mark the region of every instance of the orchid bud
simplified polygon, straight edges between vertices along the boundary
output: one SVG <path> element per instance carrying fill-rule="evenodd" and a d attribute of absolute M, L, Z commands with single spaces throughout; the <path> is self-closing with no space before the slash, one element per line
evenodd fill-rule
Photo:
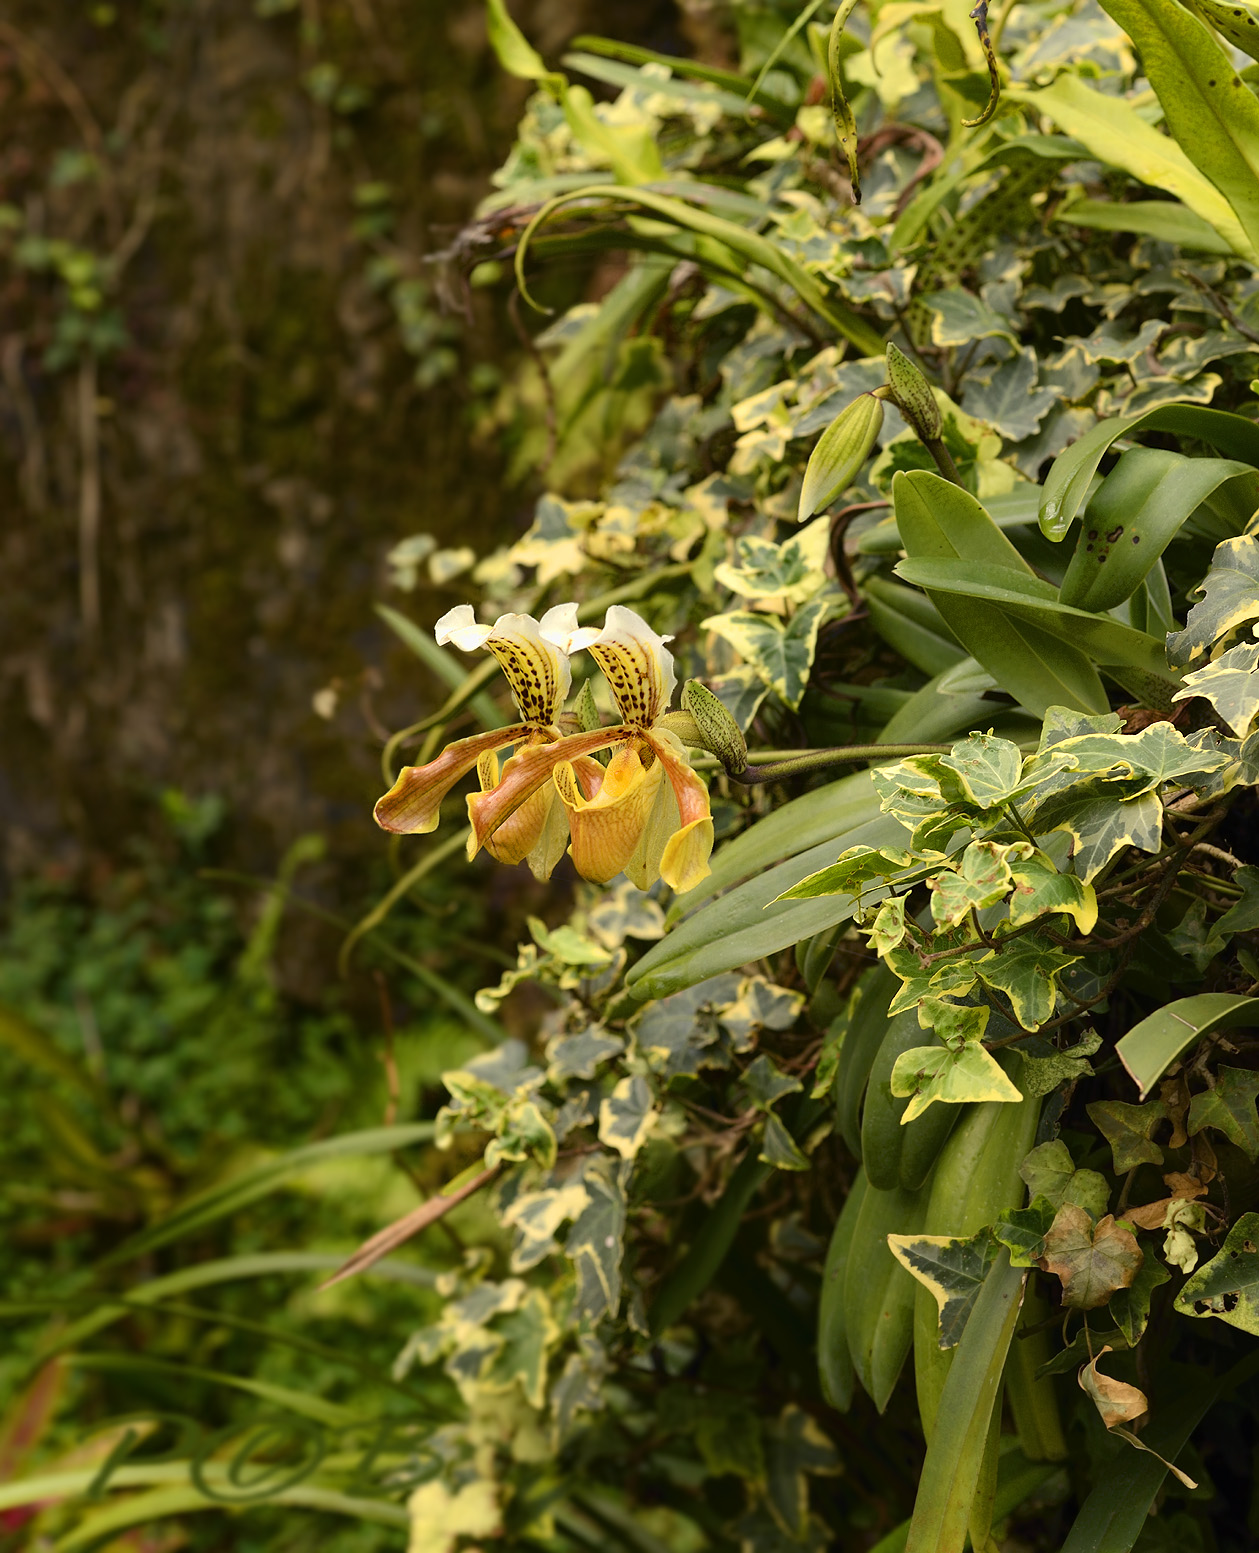
<path fill-rule="evenodd" d="M 875 393 L 864 393 L 846 407 L 822 434 L 811 455 L 804 474 L 797 519 L 803 521 L 826 507 L 854 481 L 875 445 L 883 420 L 883 403 Z"/>
<path fill-rule="evenodd" d="M 941 411 L 929 383 L 919 368 L 895 344 L 888 342 L 886 349 L 886 370 L 895 403 L 910 427 L 921 440 L 928 442 L 940 439 L 943 423 Z"/>
<path fill-rule="evenodd" d="M 684 685 L 681 696 L 682 712 L 691 718 L 700 736 L 700 744 L 717 756 L 727 773 L 736 776 L 746 770 L 748 764 L 745 738 L 734 718 L 716 695 L 699 681 L 690 679 Z"/>

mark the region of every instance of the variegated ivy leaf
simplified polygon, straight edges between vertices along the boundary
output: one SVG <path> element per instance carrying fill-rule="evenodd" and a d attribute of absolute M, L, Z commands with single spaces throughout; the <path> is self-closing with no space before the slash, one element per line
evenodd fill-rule
<path fill-rule="evenodd" d="M 905 916 L 907 898 L 903 894 L 889 898 L 882 903 L 866 930 L 870 946 L 881 956 L 886 956 L 903 942 L 907 930 Z"/>
<path fill-rule="evenodd" d="M 601 1101 L 598 1133 L 600 1141 L 627 1159 L 634 1158 L 646 1140 L 656 1118 L 653 1095 L 646 1079 L 639 1074 L 620 1080 L 610 1094 Z"/>
<path fill-rule="evenodd" d="M 1009 1000 L 1018 1023 L 1025 1029 L 1033 1031 L 1052 1017 L 1057 997 L 1057 977 L 1081 957 L 1068 954 L 1049 941 L 1034 933 L 999 942 L 999 948 L 975 962 L 975 971 L 980 980 L 991 989 L 1004 993 Z"/>
<path fill-rule="evenodd" d="M 806 877 L 777 899 L 808 899 L 839 894 L 861 895 L 862 886 L 874 880 L 882 881 L 902 873 L 914 860 L 914 854 L 908 850 L 890 847 L 878 848 L 857 845 L 842 852 L 836 862 Z"/>
<path fill-rule="evenodd" d="M 743 1074 L 742 1085 L 752 1106 L 767 1113 L 786 1094 L 801 1092 L 802 1087 L 800 1080 L 781 1071 L 766 1054 L 761 1053 Z"/>
<path fill-rule="evenodd" d="M 1026 854 L 1009 862 L 1013 885 L 1009 898 L 1009 920 L 1011 927 L 1019 927 L 1045 915 L 1065 914 L 1071 916 L 1082 936 L 1091 933 L 1096 925 L 1098 912 L 1095 889 L 1074 874 L 1060 873 L 1047 853 L 1029 848 Z"/>
<path fill-rule="evenodd" d="M 496 1539 L 502 1535 L 503 1527 L 498 1485 L 490 1478 L 475 1479 L 451 1488 L 438 1476 L 416 1488 L 408 1498 L 407 1508 L 411 1523 L 410 1546 L 418 1553 L 447 1553 L 465 1538 Z"/>
<path fill-rule="evenodd" d="M 714 574 L 716 581 L 743 598 L 781 598 L 791 603 L 803 603 L 819 591 L 826 581 L 824 567 L 830 535 L 830 518 L 822 517 L 810 523 L 781 544 L 757 537 L 744 537 L 735 542 L 735 564 L 725 563 L 716 566 Z"/>
<path fill-rule="evenodd" d="M 564 1252 L 573 1264 L 577 1285 L 573 1314 L 579 1319 L 597 1322 L 606 1314 L 615 1314 L 620 1305 L 622 1288 L 621 1269 L 627 1213 L 624 1179 L 629 1167 L 624 1165 L 614 1168 L 606 1156 L 594 1160 L 585 1167 L 582 1183 L 588 1195 L 588 1205 L 573 1222 L 564 1243 Z"/>
<path fill-rule="evenodd" d="M 507 1391 L 517 1384 L 532 1407 L 540 1409 L 546 1402 L 546 1376 L 549 1350 L 559 1342 L 562 1332 L 552 1313 L 550 1302 L 542 1289 L 530 1288 L 516 1309 L 495 1319 L 493 1330 L 501 1341 L 491 1361 L 480 1377 L 481 1386 L 490 1391 Z"/>
<path fill-rule="evenodd" d="M 1079 782 L 1095 778 L 1130 784 L 1124 796 L 1130 797 L 1153 792 L 1164 783 L 1195 773 L 1224 767 L 1230 758 L 1222 751 L 1214 753 L 1196 747 L 1168 721 L 1157 721 L 1132 734 L 1086 733 L 1056 743 L 1049 755 L 1035 756 L 1037 763 L 1056 756 L 1070 755 L 1076 760 L 1076 771 L 1064 780 Z"/>
<path fill-rule="evenodd" d="M 766 1430 L 767 1458 L 766 1491 L 773 1517 L 764 1531 L 755 1533 L 750 1539 L 737 1527 L 741 1547 L 763 1549 L 782 1547 L 781 1536 L 785 1530 L 792 1548 L 810 1549 L 816 1546 L 810 1528 L 808 1477 L 812 1475 L 835 1475 L 843 1470 L 837 1449 L 814 1418 L 793 1402 L 785 1406 L 777 1419 L 770 1422 Z"/>
<path fill-rule="evenodd" d="M 939 1308 L 938 1342 L 941 1349 L 954 1348 L 960 1340 L 980 1290 L 999 1249 L 985 1227 L 970 1238 L 927 1235 L 888 1235 L 888 1246 L 901 1265 L 933 1295 Z"/>
<path fill-rule="evenodd" d="M 1001 365 L 986 381 L 966 382 L 965 401 L 968 412 L 989 425 L 1009 441 L 1022 442 L 1035 435 L 1043 419 L 1058 402 L 1058 396 L 1052 388 L 1036 387 L 1038 366 L 1035 352 L 1025 348 Z"/>
<path fill-rule="evenodd" d="M 925 997 L 919 1005 L 919 1022 L 933 1029 L 943 1045 L 909 1049 L 897 1058 L 891 1074 L 891 1092 L 896 1097 L 910 1099 L 901 1118 L 901 1125 L 908 1124 L 935 1102 L 958 1104 L 981 1101 L 1019 1101 L 1023 1097 L 992 1056 L 982 1047 L 981 1039 L 989 1018 L 989 1008 L 962 1008 L 934 997 Z"/>
<path fill-rule="evenodd" d="M 731 715 L 741 731 L 746 734 L 768 692 L 768 688 L 755 669 L 748 665 L 739 665 L 728 672 L 708 682 L 708 686 Z"/>
<path fill-rule="evenodd" d="M 702 1067 L 728 1067 L 731 1058 L 717 1022 L 716 1009 L 726 1007 L 737 999 L 741 980 L 732 974 L 714 978 L 650 1004 L 634 1023 L 635 1045 L 653 1071 L 660 1074 L 665 1081 L 678 1076 L 697 1076 Z"/>
<path fill-rule="evenodd" d="M 577 1339 L 577 1351 L 569 1354 L 559 1377 L 550 1388 L 551 1409 L 554 1422 L 553 1443 L 557 1450 L 574 1434 L 579 1413 L 595 1413 L 603 1410 L 607 1402 L 607 1376 L 610 1366 L 606 1351 L 593 1335 L 583 1332 Z"/>
<path fill-rule="evenodd" d="M 810 1168 L 809 1159 L 799 1147 L 777 1114 L 769 1111 L 766 1116 L 758 1159 L 780 1170 L 804 1171 Z"/>
<path fill-rule="evenodd" d="M 561 1087 L 571 1078 L 594 1079 L 598 1066 L 624 1050 L 624 1041 L 618 1036 L 611 1035 L 597 1026 L 593 1026 L 576 1034 L 555 1036 L 547 1043 L 546 1052 L 548 1061 L 547 1076 L 551 1083 Z"/>
<path fill-rule="evenodd" d="M 929 879 L 932 915 L 938 925 L 956 926 L 972 912 L 995 904 L 1004 898 L 1013 882 L 1008 858 L 1012 854 L 1024 856 L 1031 851 L 1030 843 L 1022 842 L 1006 845 L 985 841 L 971 842 L 951 869 Z"/>
<path fill-rule="evenodd" d="M 736 1051 L 748 1050 L 756 1031 L 763 1029 L 778 1031 L 789 1029 L 796 1021 L 805 1002 L 803 993 L 778 986 L 761 975 L 742 978 L 735 998 L 717 1012 L 718 1022 L 729 1035 Z"/>
<path fill-rule="evenodd" d="M 537 917 L 529 917 L 528 924 L 531 935 L 540 948 L 566 965 L 587 967 L 607 965 L 612 953 L 595 941 L 579 933 L 568 923 L 551 930 Z"/>
<path fill-rule="evenodd" d="M 804 694 L 814 659 L 820 624 L 830 606 L 830 599 L 820 598 L 803 605 L 786 624 L 772 616 L 739 611 L 710 617 L 701 623 L 703 628 L 714 632 L 727 641 L 760 676 L 792 709 L 797 709 Z"/>
<path fill-rule="evenodd" d="M 903 982 L 889 1004 L 888 1013 L 892 1015 L 917 1007 L 925 997 L 962 996 L 973 988 L 976 982 L 973 958 L 969 954 L 959 953 L 924 965 L 923 956 L 908 936 L 883 956 L 885 963 Z M 973 942 L 976 952 L 984 951 L 968 919 L 957 928 L 936 932 L 931 942 L 931 953 L 936 954 L 948 949 L 959 949 Z"/>
<path fill-rule="evenodd" d="M 1208 700 L 1225 723 L 1241 738 L 1246 735 L 1259 711 L 1259 644 L 1251 643 L 1235 646 L 1204 667 L 1185 676 L 1185 688 L 1173 695 L 1174 702 L 1200 697 Z"/>
<path fill-rule="evenodd" d="M 1093 1075 L 1094 1071 L 1088 1059 L 1101 1047 L 1101 1036 L 1095 1031 L 1090 1031 L 1074 1046 L 1059 1052 L 1047 1040 L 1037 1039 L 1020 1045 L 1019 1053 L 1023 1061 L 1021 1087 L 1028 1096 L 1043 1096 L 1051 1093 L 1062 1084 Z"/>
<path fill-rule="evenodd" d="M 589 931 L 602 947 L 609 951 L 615 950 L 629 937 L 643 942 L 662 938 L 665 930 L 664 914 L 659 904 L 627 881 L 608 890 L 588 914 Z"/>
<path fill-rule="evenodd" d="M 980 809 L 996 807 L 1006 802 L 1018 784 L 1022 769 L 1022 754 L 1015 743 L 987 734 L 972 732 L 967 739 L 954 745 L 950 753 L 939 758 L 939 765 L 956 774 L 966 798 Z"/>
<path fill-rule="evenodd" d="M 1168 637 L 1168 659 L 1177 667 L 1188 665 L 1209 652 L 1221 640 L 1244 625 L 1259 618 L 1259 536 L 1244 535 L 1226 540 L 1216 547 L 1210 568 L 1198 591 L 1202 599 L 1190 609 L 1184 630 Z"/>
<path fill-rule="evenodd" d="M 941 390 L 935 390 L 935 396 L 943 412 L 942 441 L 953 459 L 965 488 L 982 500 L 1012 490 L 1017 480 L 1015 469 L 1001 459 L 1001 438 L 953 404 Z M 920 470 L 937 471 L 929 451 L 913 432 L 908 430 L 886 442 L 883 452 L 871 467 L 870 479 L 879 491 L 889 491 L 896 472 Z"/>
<path fill-rule="evenodd" d="M 1152 853 L 1160 849 L 1164 811 L 1156 793 L 1147 792 L 1131 799 L 1116 797 L 1116 789 L 1098 778 L 1055 795 L 1038 808 L 1035 821 L 1037 831 L 1064 830 L 1072 839 L 1071 854 L 1076 873 L 1087 884 L 1126 845 Z"/>
<path fill-rule="evenodd" d="M 1181 1315 L 1201 1317 L 1214 1316 L 1250 1334 L 1259 1336 L 1259 1213 L 1248 1212 L 1241 1215 L 1228 1233 L 1223 1246 L 1216 1256 L 1193 1274 L 1176 1297 L 1174 1307 Z"/>
<path fill-rule="evenodd" d="M 517 1231 L 511 1259 L 512 1272 L 525 1272 L 559 1249 L 555 1239 L 556 1232 L 564 1222 L 578 1217 L 589 1203 L 588 1192 L 579 1180 L 559 1186 L 519 1194 L 500 1211 L 501 1222 Z"/>

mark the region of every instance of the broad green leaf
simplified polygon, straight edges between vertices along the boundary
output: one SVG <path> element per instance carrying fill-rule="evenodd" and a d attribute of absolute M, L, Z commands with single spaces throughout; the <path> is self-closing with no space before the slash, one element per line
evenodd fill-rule
<path fill-rule="evenodd" d="M 1012 84 L 1004 88 L 1010 97 L 1053 119 L 1064 132 L 1085 146 L 1096 159 L 1122 169 L 1141 182 L 1175 196 L 1219 233 L 1233 251 L 1247 257 L 1254 252 L 1253 242 L 1226 198 L 1176 141 L 1153 127 L 1122 97 L 1094 90 L 1068 70 L 1058 75 L 1051 85 L 1038 89 Z M 1108 4 L 1111 14 L 1132 35 L 1124 17 Z M 1233 72 L 1225 65 L 1229 80 Z"/>
<path fill-rule="evenodd" d="M 1247 54 L 1253 59 L 1259 58 L 1259 20 L 1253 0 L 1213 0 L 1195 0 L 1196 9 L 1227 41 Z"/>
<path fill-rule="evenodd" d="M 1215 924 L 1214 933 L 1222 938 L 1231 934 L 1249 931 L 1259 926 L 1259 868 L 1245 866 L 1233 873 L 1233 882 L 1241 887 L 1243 892 L 1242 898 L 1226 912 Z"/>
<path fill-rule="evenodd" d="M 897 845 L 904 839 L 904 830 L 892 817 L 878 814 L 874 803 L 875 818 L 771 867 L 772 852 L 762 872 L 687 917 L 627 972 L 627 988 L 637 1000 L 666 996 L 794 945 L 804 938 L 851 919 L 859 904 L 855 896 L 841 895 L 806 901 L 779 900 L 780 896 L 799 881 L 834 860 L 838 844 Z M 825 797 L 835 790 L 827 787 L 811 797 Z M 842 825 L 842 808 L 833 823 Z M 780 814 L 788 814 L 793 806 L 787 805 Z"/>
<path fill-rule="evenodd" d="M 1116 1051 L 1125 1068 L 1137 1084 L 1143 1098 L 1171 1064 L 1188 1047 L 1218 1029 L 1259 1027 L 1259 998 L 1227 993 L 1205 993 L 1173 1001 L 1140 1022 L 1118 1041 Z"/>
<path fill-rule="evenodd" d="M 1020 1307 L 1025 1273 L 1011 1266 L 1003 1247 L 985 1278 L 943 1386 L 920 1480 L 905 1553 L 940 1553 L 963 1548 L 990 1439 L 990 1428 Z M 982 1546 L 987 1535 L 987 1526 L 975 1539 Z M 983 1521 L 992 1516 L 989 1502 Z"/>
<path fill-rule="evenodd" d="M 1055 1211 L 1066 1203 L 1085 1208 L 1093 1218 L 1099 1218 L 1105 1214 L 1110 1191 L 1104 1177 L 1091 1170 L 1077 1170 L 1066 1146 L 1061 1140 L 1053 1140 L 1037 1146 L 1023 1159 L 1019 1173 L 1034 1198 L 1044 1198 Z"/>
<path fill-rule="evenodd" d="M 1252 511 L 1259 503 L 1259 472 L 1238 461 L 1191 457 L 1156 449 L 1134 448 L 1124 453 L 1088 504 L 1084 513 L 1076 548 L 1060 589 L 1061 603 L 1094 612 L 1107 611 L 1130 598 L 1184 523 L 1222 482 L 1236 481 Z"/>
<path fill-rule="evenodd" d="M 1012 847 L 983 840 L 969 844 L 953 867 L 929 880 L 932 915 L 938 925 L 956 926 L 973 911 L 988 907 L 1004 899 L 1013 879 L 1007 855 Z M 1027 847 L 1027 843 L 1014 843 L 1015 847 Z"/>
<path fill-rule="evenodd" d="M 1190 608 L 1184 631 L 1169 636 L 1168 653 L 1173 664 L 1186 665 L 1207 653 L 1227 635 L 1259 617 L 1259 539 L 1252 534 L 1224 540 L 1216 549 L 1206 577 L 1196 590 L 1202 598 Z"/>
<path fill-rule="evenodd" d="M 1027 481 L 1008 492 L 986 498 L 983 507 L 994 524 L 1002 530 L 1022 527 L 1036 522 L 1039 505 L 1039 488 Z M 895 555 L 904 547 L 895 515 L 892 514 L 864 531 L 855 540 L 855 549 L 859 555 Z"/>
<path fill-rule="evenodd" d="M 873 627 L 889 646 L 925 674 L 937 674 L 942 666 L 959 665 L 967 661 L 965 653 L 934 605 L 926 596 L 916 590 L 903 587 L 884 576 L 877 574 L 863 580 L 862 591 Z"/>
<path fill-rule="evenodd" d="M 1087 1105 L 1089 1117 L 1110 1145 L 1116 1173 L 1121 1175 L 1143 1163 L 1161 1165 L 1164 1159 L 1163 1150 L 1152 1138 L 1153 1130 L 1168 1117 L 1167 1109 L 1160 1100 L 1137 1105 L 1115 1101 L 1097 1101 Z"/>
<path fill-rule="evenodd" d="M 1072 917 L 1080 934 L 1087 935 L 1096 927 L 1098 912 L 1094 888 L 1074 874 L 1060 872 L 1045 852 L 1035 851 L 1030 855 L 1010 862 L 1013 887 L 1009 899 L 1010 927 L 1018 927 L 1046 915 L 1066 914 Z"/>
<path fill-rule="evenodd" d="M 1091 229 L 1149 236 L 1177 247 L 1225 256 L 1234 255 L 1234 246 L 1212 226 L 1185 204 L 1172 200 L 1118 202 L 1081 199 L 1057 207 L 1050 219 L 1053 224 L 1076 225 Z"/>
<path fill-rule="evenodd" d="M 1220 1066 L 1214 1087 L 1194 1095 L 1189 1108 L 1187 1130 L 1191 1136 L 1210 1126 L 1221 1132 L 1253 1161 L 1259 1156 L 1259 1109 L 1256 1104 L 1259 1093 L 1259 1074 L 1251 1070 Z"/>
<path fill-rule="evenodd" d="M 941 596 L 956 596 L 986 604 L 1067 644 L 1075 641 L 1098 664 L 1134 667 L 1174 683 L 1176 676 L 1168 669 L 1164 643 L 1109 616 L 1063 604 L 1048 585 L 1014 570 L 961 560 L 911 558 L 897 564 L 896 572 L 905 580 L 925 589 L 941 608 Z"/>
<path fill-rule="evenodd" d="M 1063 1304 L 1073 1309 L 1090 1310 L 1104 1305 L 1114 1291 L 1131 1285 L 1143 1261 L 1143 1255 L 1133 1233 L 1108 1215 L 1095 1224 L 1086 1209 L 1072 1203 L 1063 1203 L 1045 1237 L 1042 1267 L 1061 1279 Z"/>
<path fill-rule="evenodd" d="M 1240 737 L 1245 737 L 1259 712 L 1259 644 L 1238 644 L 1202 668 L 1185 676 L 1185 688 L 1172 697 L 1175 702 L 1201 697 L 1210 702 L 1221 719 Z"/>
<path fill-rule="evenodd" d="M 1008 1209 L 1002 1212 L 992 1229 L 992 1237 L 1009 1251 L 1011 1265 L 1017 1267 L 1029 1267 L 1037 1265 L 1043 1253 L 1044 1238 L 1055 1218 L 1056 1208 L 1047 1197 L 1041 1195 L 1033 1198 L 1027 1208 Z"/>
<path fill-rule="evenodd" d="M 1171 1274 L 1156 1257 L 1146 1256 L 1131 1285 L 1114 1293 L 1107 1306 L 1107 1313 L 1116 1323 L 1131 1348 L 1135 1347 L 1144 1334 L 1148 1321 L 1153 1290 L 1170 1281 Z"/>
<path fill-rule="evenodd" d="M 848 849 L 831 865 L 805 878 L 784 893 L 780 899 L 809 899 L 842 893 L 860 895 L 862 886 L 875 880 L 884 881 L 902 874 L 915 860 L 914 853 L 901 848 L 891 847 L 876 848 L 862 846 Z"/>
<path fill-rule="evenodd" d="M 1151 792 L 1129 799 L 1118 798 L 1115 789 L 1097 781 L 1076 786 L 1047 800 L 1036 812 L 1036 827 L 1043 831 L 1062 830 L 1072 837 L 1071 856 L 1076 872 L 1086 884 L 1124 847 L 1130 845 L 1151 853 L 1160 850 L 1164 811 L 1156 794 Z"/>
<path fill-rule="evenodd" d="M 830 605 L 827 599 L 815 599 L 799 609 L 785 625 L 777 616 L 739 611 L 708 617 L 700 625 L 725 639 L 760 676 L 793 709 L 798 708 L 806 688 L 815 653 L 819 627 Z"/>
<path fill-rule="evenodd" d="M 209 1224 L 284 1186 L 293 1176 L 329 1159 L 391 1153 L 434 1138 L 435 1123 L 421 1122 L 346 1134 L 293 1150 L 233 1176 L 225 1182 L 187 1200 L 165 1218 L 120 1245 L 97 1265 L 103 1266 L 145 1255 L 154 1249 L 196 1233 Z"/>
<path fill-rule="evenodd" d="M 1043 487 L 1039 520 L 1042 532 L 1054 542 L 1062 540 L 1093 492 L 1098 465 L 1114 443 L 1121 438 L 1130 438 L 1142 431 L 1162 431 L 1203 441 L 1228 457 L 1259 468 L 1259 426 L 1241 416 L 1192 404 L 1174 404 L 1103 420 L 1073 444 L 1055 460 Z"/>
<path fill-rule="evenodd" d="M 985 1278 L 999 1250 L 986 1227 L 970 1238 L 926 1235 L 888 1235 L 888 1247 L 902 1266 L 932 1294 L 939 1308 L 939 1346 L 944 1349 L 954 1348 L 960 1340 Z"/>
<path fill-rule="evenodd" d="M 930 596 L 954 635 L 995 680 L 1038 716 L 1051 706 L 1062 705 L 1088 712 L 1104 712 L 1109 704 L 1095 669 L 1082 651 L 1039 627 L 981 599 L 939 591 Z M 975 499 L 935 474 L 917 472 L 895 476 L 893 492 L 897 523 L 907 551 L 912 564 L 989 565 L 1023 573 L 1031 589 L 1053 592 L 1036 578 L 1017 551 Z"/>
<path fill-rule="evenodd" d="M 1025 1029 L 1034 1030 L 1051 1018 L 1057 999 L 1056 979 L 1065 969 L 1079 961 L 1080 956 L 1068 954 L 1050 941 L 1034 933 L 999 943 L 999 948 L 974 962 L 975 973 L 985 985 L 1006 995 L 1018 1021 Z"/>
<path fill-rule="evenodd" d="M 505 0 L 487 0 L 487 24 L 490 44 L 503 68 L 510 74 L 522 79 L 546 83 L 562 82 L 562 78 L 548 72 L 540 55 L 534 50 L 508 12 Z"/>
<path fill-rule="evenodd" d="M 1190 1277 L 1174 1300 L 1175 1309 L 1183 1315 L 1203 1317 L 1214 1316 L 1255 1336 L 1259 1336 L 1259 1213 L 1250 1212 L 1242 1215 L 1232 1227 L 1219 1253 Z"/>
<path fill-rule="evenodd" d="M 1189 158 L 1224 197 L 1244 232 L 1252 257 L 1259 246 L 1259 103 L 1241 80 L 1225 50 L 1201 18 L 1186 7 L 1170 2 L 1151 4 L 1146 0 L 1106 0 L 1104 8 L 1123 28 L 1140 52 L 1143 70 L 1165 111 L 1167 128 Z M 1231 232 L 1220 230 L 1233 241 Z"/>
<path fill-rule="evenodd" d="M 565 206 L 577 198 L 587 203 L 600 200 L 622 208 L 628 202 L 687 232 L 713 240 L 748 263 L 761 266 L 792 289 L 806 306 L 866 356 L 882 355 L 884 339 L 850 308 L 830 300 L 816 278 L 780 245 L 748 227 L 713 214 L 689 202 L 695 194 L 684 186 L 685 197 L 674 197 L 646 189 L 594 183 L 547 200 L 530 220 L 517 245 L 515 271 L 523 294 L 528 298 L 525 269 L 529 248 L 537 232 Z M 696 251 L 701 263 L 705 255 Z"/>

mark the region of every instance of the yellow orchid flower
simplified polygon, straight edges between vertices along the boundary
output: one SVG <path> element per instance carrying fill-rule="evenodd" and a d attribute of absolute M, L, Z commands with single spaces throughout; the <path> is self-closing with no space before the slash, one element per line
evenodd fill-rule
<path fill-rule="evenodd" d="M 492 626 L 477 624 L 471 605 L 458 605 L 437 622 L 434 634 L 439 645 L 450 643 L 467 652 L 483 647 L 493 653 L 504 670 L 522 717 L 522 722 L 454 742 L 425 766 L 404 768 L 391 790 L 376 803 L 374 815 L 381 828 L 400 833 L 429 833 L 437 827 L 441 802 L 458 781 L 475 768 L 483 791 L 499 785 L 498 750 L 513 744 L 521 747 L 506 763 L 502 777 L 513 777 L 525 750 L 553 744 L 561 738 L 555 723 L 572 684 L 567 648 L 577 625 L 577 605 L 569 602 L 550 609 L 539 622 L 524 614 L 504 614 Z M 568 842 L 567 816 L 552 787 L 540 787 L 511 813 L 483 843 L 493 856 L 507 864 L 527 861 L 538 878 L 548 878 Z M 577 777 L 594 787 L 604 773 L 596 761 L 583 760 Z"/>
<path fill-rule="evenodd" d="M 707 790 L 690 766 L 680 740 L 660 725 L 676 683 L 672 656 L 661 638 L 632 610 L 615 604 L 608 611 L 603 629 L 573 631 L 566 644 L 569 651 L 589 650 L 607 679 L 624 722 L 618 726 L 525 746 L 512 758 L 498 783 L 467 800 L 473 827 L 469 855 L 500 833 L 502 827 L 542 790 L 552 785 L 566 812 L 575 866 L 584 877 L 603 884 L 623 871 L 642 889 L 659 877 L 680 893 L 706 878 L 714 833 Z M 614 751 L 606 770 L 586 757 L 605 747 Z"/>

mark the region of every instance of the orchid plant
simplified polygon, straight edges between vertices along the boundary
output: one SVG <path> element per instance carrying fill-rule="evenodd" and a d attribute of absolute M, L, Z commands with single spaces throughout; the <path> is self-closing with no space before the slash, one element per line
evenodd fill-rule
<path fill-rule="evenodd" d="M 525 614 L 504 614 L 492 626 L 477 624 L 471 605 L 456 606 L 436 623 L 437 644 L 492 651 L 503 669 L 522 717 L 520 722 L 452 743 L 426 765 L 405 768 L 374 808 L 378 825 L 397 833 L 427 833 L 437 828 L 441 803 L 457 782 L 475 768 L 480 790 L 469 795 L 469 858 L 483 847 L 501 863 L 527 862 L 537 878 L 548 879 L 568 846 L 579 874 L 601 884 L 623 872 L 642 890 L 659 878 L 680 893 L 707 877 L 714 832 L 707 789 L 691 767 L 682 741 L 666 724 L 677 675 L 666 641 L 631 609 L 611 605 L 602 628 L 578 628 L 575 602 L 549 609 L 539 621 Z M 622 721 L 615 725 L 565 733 L 563 707 L 572 685 L 570 654 L 587 649 L 605 676 Z M 499 750 L 516 747 L 499 771 Z M 603 750 L 612 752 L 606 766 L 592 757 Z"/>

